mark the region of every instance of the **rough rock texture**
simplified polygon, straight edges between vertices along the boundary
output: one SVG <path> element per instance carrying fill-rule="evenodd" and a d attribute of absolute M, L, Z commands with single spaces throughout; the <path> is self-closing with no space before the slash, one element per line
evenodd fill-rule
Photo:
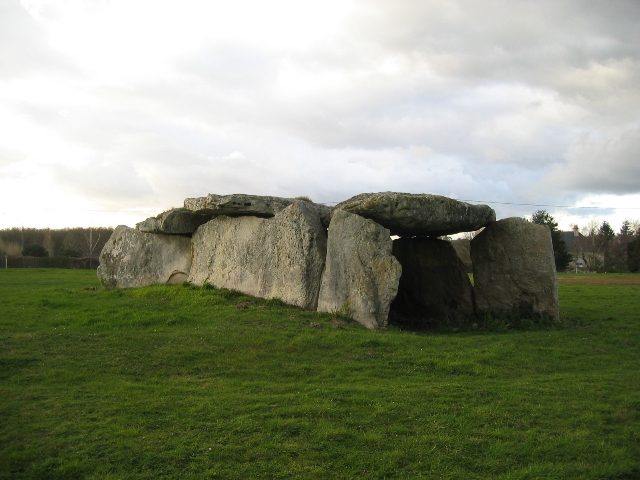
<path fill-rule="evenodd" d="M 311 202 L 307 202 L 312 209 L 314 209 L 316 213 L 319 217 L 322 224 L 325 229 L 327 229 L 330 223 L 331 207 L 321 204 Z"/>
<path fill-rule="evenodd" d="M 417 327 L 438 324 L 445 321 L 455 324 L 468 323 L 475 318 L 473 295 L 473 289 L 464 265 L 450 242 L 427 237 L 420 238 L 403 238 L 393 241 L 393 254 L 403 267 L 397 295 L 391 307 L 394 322 Z"/>
<path fill-rule="evenodd" d="M 465 266 L 468 273 L 472 273 L 472 264 L 470 250 L 470 240 L 466 239 L 457 239 L 450 242 L 456 252 L 458 256 Z"/>
<path fill-rule="evenodd" d="M 316 309 L 321 277 L 324 267 L 326 252 L 326 234 L 316 210 L 308 202 L 297 201 L 269 219 L 247 216 L 236 217 L 220 216 L 201 226 L 193 235 L 193 263 L 189 279 L 192 283 L 201 284 L 208 282 L 220 288 L 234 288 L 250 295 L 265 298 L 277 297 L 288 303 L 312 310 Z"/>
<path fill-rule="evenodd" d="M 335 206 L 332 212 L 344 210 L 372 220 L 389 229 L 392 235 L 407 236 L 438 236 L 476 230 L 485 226 L 496 219 L 494 210 L 486 205 L 472 205 L 441 196 L 428 194 L 415 194 L 388 192 L 380 193 L 366 193 L 358 195 Z"/>
<path fill-rule="evenodd" d="M 198 213 L 205 213 L 217 215 L 238 216 L 254 216 L 267 218 L 272 217 L 279 212 L 283 210 L 296 201 L 295 199 L 265 196 L 259 196 L 242 194 L 220 195 L 210 194 L 206 197 L 192 198 L 185 199 L 184 203 L 184 207 Z"/>
<path fill-rule="evenodd" d="M 327 262 L 323 276 L 317 310 L 331 313 L 340 312 L 351 315 L 353 319 L 371 329 L 384 327 L 387 323 L 390 305 L 396 295 L 402 270 L 400 264 L 391 254 L 392 246 L 389 230 L 372 221 L 343 210 L 334 213 L 328 232 Z"/>
<path fill-rule="evenodd" d="M 97 272 L 100 281 L 106 288 L 121 288 L 138 287 L 153 284 L 174 283 L 190 272 L 191 258 L 191 240 L 187 237 L 146 233 L 124 226 L 118 226 L 104 247 L 100 255 L 100 265 Z"/>
<path fill-rule="evenodd" d="M 212 219 L 213 214 L 199 214 L 189 210 L 179 209 L 173 209 L 162 213 L 155 217 L 151 217 L 137 224 L 136 228 L 142 232 L 147 233 L 175 234 L 190 235 L 201 225 Z"/>
<path fill-rule="evenodd" d="M 473 264 L 476 311 L 478 315 L 508 313 L 520 307 L 522 303 L 530 305 L 535 313 L 542 315 L 546 314 L 559 320 L 558 299 L 558 287 L 551 236 L 548 227 L 534 224 L 520 218 L 508 218 L 493 223 L 488 226 L 471 241 L 471 255 Z"/>

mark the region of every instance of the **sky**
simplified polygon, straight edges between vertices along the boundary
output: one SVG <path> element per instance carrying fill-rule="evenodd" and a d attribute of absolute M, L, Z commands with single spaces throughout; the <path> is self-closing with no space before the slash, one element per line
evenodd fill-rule
<path fill-rule="evenodd" d="M 292 197 L 303 195 L 331 205 L 360 193 L 388 191 L 437 194 L 494 207 L 498 218 L 529 215 L 541 208 L 554 215 L 561 229 L 607 219 L 616 231 L 624 219 L 640 219 L 640 3 L 636 0 L 419 0 L 272 0 L 268 1 L 0 0 L 0 229 L 18 226 L 44 228 L 132 225 L 169 208 L 182 206 L 184 198 L 235 193 Z"/>

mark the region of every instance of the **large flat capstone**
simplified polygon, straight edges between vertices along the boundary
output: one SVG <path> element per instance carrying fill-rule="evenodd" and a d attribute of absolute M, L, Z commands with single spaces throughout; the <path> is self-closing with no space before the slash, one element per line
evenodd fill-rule
<path fill-rule="evenodd" d="M 389 192 L 367 193 L 360 194 L 335 206 L 332 213 L 342 210 L 373 220 L 384 227 L 389 229 L 392 235 L 407 236 L 442 236 L 462 232 L 478 230 L 496 219 L 495 211 L 487 205 L 473 205 L 442 196 L 427 194 L 416 194 Z"/>
<path fill-rule="evenodd" d="M 184 200 L 184 208 L 200 214 L 236 216 L 255 216 L 264 218 L 268 218 L 272 217 L 295 202 L 303 201 L 307 203 L 310 208 L 316 212 L 325 228 L 329 226 L 331 208 L 324 205 L 304 200 L 289 198 L 240 194 L 222 195 L 210 194 L 206 197 L 188 198 Z"/>
<path fill-rule="evenodd" d="M 322 272 L 324 268 L 326 252 L 326 232 L 313 205 L 304 201 L 296 201 L 271 218 L 266 219 L 253 216 L 242 216 L 238 217 L 220 216 L 201 226 L 193 235 L 193 261 L 189 281 L 200 285 L 208 282 L 220 288 L 232 288 L 257 297 L 266 298 L 278 297 L 287 303 L 311 310 L 316 310 Z"/>
<path fill-rule="evenodd" d="M 396 295 L 402 268 L 392 254 L 392 241 L 388 230 L 372 221 L 346 211 L 341 210 L 334 213 L 328 231 L 328 241 L 326 267 L 323 275 L 317 310 L 331 313 L 338 312 L 349 314 L 352 318 L 370 329 L 382 328 L 387 325 L 390 305 Z"/>
<path fill-rule="evenodd" d="M 471 255 L 473 267 L 476 310 L 478 315 L 489 314 L 494 315 L 509 314 L 525 305 L 539 315 L 548 315 L 557 320 L 559 319 L 558 300 L 558 286 L 551 235 L 548 227 L 534 224 L 520 218 L 512 217 L 492 223 L 471 241 Z"/>
<path fill-rule="evenodd" d="M 191 260 L 191 240 L 187 237 L 146 233 L 121 225 L 116 228 L 100 254 L 100 265 L 97 271 L 98 278 L 104 287 L 111 288 L 125 288 L 145 286 L 151 284 L 176 283 L 187 279 L 190 270 Z"/>
<path fill-rule="evenodd" d="M 155 217 L 151 217 L 137 224 L 136 228 L 142 232 L 147 233 L 190 235 L 201 225 L 212 219 L 214 215 L 205 213 L 203 214 L 196 213 L 190 210 L 182 209 L 173 209 L 162 213 Z"/>
<path fill-rule="evenodd" d="M 473 290 L 465 265 L 458 256 L 451 242 L 428 237 L 402 238 L 393 241 L 393 254 L 403 267 L 397 295 L 391 307 L 393 320 L 397 323 L 414 327 L 426 327 L 446 323 L 459 325 L 471 322 L 475 317 Z"/>
<path fill-rule="evenodd" d="M 287 198 L 241 194 L 222 195 L 210 194 L 205 197 L 191 198 L 184 199 L 184 207 L 198 213 L 206 213 L 215 215 L 242 216 L 272 217 L 296 201 L 295 199 Z"/>

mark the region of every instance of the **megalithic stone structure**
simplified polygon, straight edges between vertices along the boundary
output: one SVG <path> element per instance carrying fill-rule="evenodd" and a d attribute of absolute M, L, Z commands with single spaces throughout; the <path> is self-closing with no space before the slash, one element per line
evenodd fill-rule
<path fill-rule="evenodd" d="M 522 302 L 529 302 L 536 313 L 557 316 L 557 284 L 549 231 L 520 219 L 495 220 L 495 212 L 487 205 L 472 205 L 437 195 L 384 192 L 360 194 L 331 208 L 305 200 L 240 194 L 218 195 L 186 199 L 182 209 L 173 209 L 139 223 L 136 229 L 119 226 L 102 251 L 98 275 L 105 288 L 135 287 L 157 283 L 174 283 L 187 280 L 196 284 L 211 283 L 218 287 L 237 289 L 247 294 L 265 298 L 277 297 L 288 303 L 307 309 L 347 314 L 368 328 L 384 328 L 389 320 L 426 325 L 442 322 L 463 323 L 474 319 L 476 314 L 509 310 Z M 484 227 L 485 231 L 475 238 L 471 247 L 475 280 L 473 289 L 451 245 L 437 236 L 477 230 Z M 403 237 L 392 243 L 391 234 Z"/>

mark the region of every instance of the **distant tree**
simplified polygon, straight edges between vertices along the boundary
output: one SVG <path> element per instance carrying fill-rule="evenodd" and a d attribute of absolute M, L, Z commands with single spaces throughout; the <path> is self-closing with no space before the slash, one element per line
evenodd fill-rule
<path fill-rule="evenodd" d="M 629 251 L 628 246 L 634 239 L 634 231 L 633 224 L 628 220 L 624 220 L 621 226 L 619 233 L 612 239 L 607 248 L 605 254 L 605 270 L 615 272 L 624 272 L 629 271 Z"/>
<path fill-rule="evenodd" d="M 93 229 L 89 227 L 89 232 L 85 233 L 86 245 L 86 250 L 84 250 L 88 253 L 89 261 L 89 265 L 92 269 L 92 259 L 96 251 L 101 252 L 97 249 L 100 239 L 102 233 L 98 232 L 97 238 L 93 236 Z"/>
<path fill-rule="evenodd" d="M 48 251 L 42 246 L 38 244 L 29 244 L 23 249 L 22 254 L 23 256 L 42 257 L 48 257 L 49 255 Z"/>
<path fill-rule="evenodd" d="M 554 258 L 557 271 L 565 271 L 572 260 L 572 256 L 567 250 L 567 246 L 562 237 L 562 233 L 558 229 L 558 225 L 553 216 L 544 210 L 538 210 L 532 214 L 532 223 L 548 226 L 551 232 L 551 236 L 554 254 Z"/>
<path fill-rule="evenodd" d="M 55 256 L 56 252 L 55 247 L 53 240 L 51 231 L 50 229 L 46 229 L 43 236 L 42 245 L 49 253 L 49 255 L 54 256 Z"/>
<path fill-rule="evenodd" d="M 65 247 L 64 247 L 59 250 L 58 255 L 62 256 L 71 257 L 82 257 L 82 252 L 72 246 L 67 246 Z"/>
<path fill-rule="evenodd" d="M 599 225 L 595 220 L 591 220 L 586 226 L 582 228 L 581 235 L 576 239 L 575 246 L 586 265 L 588 271 L 596 271 L 605 267 L 605 254 L 615 235 L 612 229 L 606 220 Z"/>
<path fill-rule="evenodd" d="M 598 235 L 600 236 L 601 240 L 606 245 L 614 239 L 616 235 L 609 223 L 605 219 L 600 226 L 598 230 Z"/>
<path fill-rule="evenodd" d="M 67 249 L 72 249 L 84 255 L 98 255 L 113 232 L 112 228 L 99 227 L 93 228 L 38 229 L 32 228 L 13 227 L 8 229 L 0 229 L 0 241 L 5 245 L 17 245 L 18 250 L 14 255 L 19 255 L 26 245 L 33 244 L 42 245 L 51 255 L 60 253 Z"/>
<path fill-rule="evenodd" d="M 634 272 L 640 271 L 640 235 L 634 235 L 633 240 L 628 243 L 627 248 L 628 265 L 629 271 Z"/>

